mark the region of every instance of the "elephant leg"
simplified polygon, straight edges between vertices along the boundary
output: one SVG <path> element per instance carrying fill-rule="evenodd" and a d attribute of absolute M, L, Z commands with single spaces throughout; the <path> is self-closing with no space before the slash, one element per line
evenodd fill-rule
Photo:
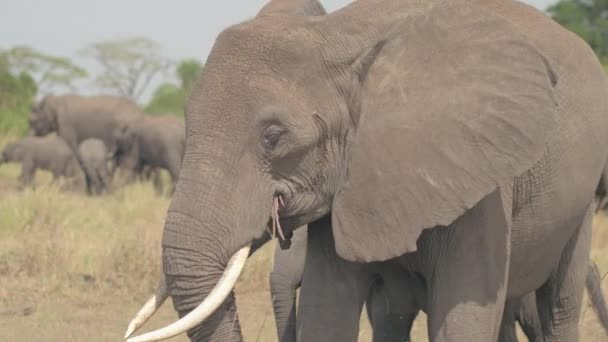
<path fill-rule="evenodd" d="M 102 193 L 106 193 L 110 192 L 111 188 L 111 177 L 109 172 L 104 166 L 106 165 L 103 165 L 99 173 L 101 190 Z"/>
<path fill-rule="evenodd" d="M 593 308 L 598 316 L 598 318 L 604 329 L 608 334 L 608 309 L 602 292 L 601 285 L 602 278 L 600 274 L 596 264 L 590 261 L 588 268 L 589 268 L 586 279 L 586 286 L 591 302 Z"/>
<path fill-rule="evenodd" d="M 101 195 L 103 191 L 101 174 L 99 169 L 96 169 L 95 172 L 94 186 L 95 190 L 95 195 Z"/>
<path fill-rule="evenodd" d="M 301 283 L 304 270 L 304 265 L 306 257 L 307 239 L 307 226 L 294 230 L 291 247 L 283 251 L 277 243 L 275 251 L 273 269 L 270 275 L 270 288 L 272 296 L 272 303 L 274 312 L 278 338 L 280 342 L 296 342 L 296 292 Z"/>
<path fill-rule="evenodd" d="M 334 243 L 330 217 L 325 217 L 309 225 L 307 253 L 300 295 L 300 300 L 297 312 L 297 340 L 301 342 L 356 342 L 358 338 L 360 317 L 365 300 L 374 277 L 367 271 L 367 265 L 349 262 L 339 257 L 336 252 Z"/>
<path fill-rule="evenodd" d="M 519 308 L 516 314 L 516 319 L 519 323 L 522 330 L 528 339 L 529 342 L 540 342 L 544 341 L 536 300 L 536 296 L 535 291 L 524 296 L 519 302 Z"/>
<path fill-rule="evenodd" d="M 382 278 L 378 278 L 373 284 L 366 302 L 366 308 L 368 316 L 373 332 L 373 342 L 410 342 L 410 332 L 419 309 L 416 307 L 409 308 L 406 313 L 401 313 L 400 310 L 394 310 L 393 306 L 397 303 L 391 300 Z"/>
<path fill-rule="evenodd" d="M 181 158 L 175 157 L 174 157 L 170 164 L 170 166 L 168 170 L 170 175 L 171 181 L 171 185 L 170 194 L 173 194 L 179 176 L 181 164 Z"/>
<path fill-rule="evenodd" d="M 519 308 L 519 300 L 509 300 L 506 301 L 501 324 L 498 341 L 501 342 L 516 342 L 518 341 L 515 324 L 516 322 L 516 313 Z"/>
<path fill-rule="evenodd" d="M 22 187 L 24 188 L 32 185 L 36 170 L 36 167 L 34 161 L 30 158 L 25 158 L 22 163 L 21 169 L 21 173 L 19 177 L 19 181 L 20 181 Z"/>
<path fill-rule="evenodd" d="M 157 168 L 154 168 L 152 172 L 153 182 L 154 187 L 156 192 L 158 195 L 162 195 L 164 192 L 162 180 L 161 175 L 161 169 Z"/>
<path fill-rule="evenodd" d="M 443 247 L 437 247 L 438 253 L 437 259 L 430 282 L 428 321 L 429 337 L 431 342 L 484 341 L 497 341 L 504 308 L 510 258 L 511 224 L 511 193 L 502 189 L 491 193 L 447 228 L 446 240 L 442 241 Z"/>
<path fill-rule="evenodd" d="M 586 277 L 588 270 L 589 255 L 591 234 L 592 206 L 591 204 L 582 223 L 565 247 L 556 270 L 552 273 L 546 283 L 536 291 L 536 298 L 540 321 L 545 341 L 559 341 L 563 342 L 578 341 L 579 329 L 579 320 Z"/>
<path fill-rule="evenodd" d="M 498 342 L 514 342 L 518 341 L 515 324 L 518 321 L 529 342 L 543 342 L 543 337 L 537 309 L 535 292 L 531 292 L 521 298 L 508 300 L 506 302 Z"/>

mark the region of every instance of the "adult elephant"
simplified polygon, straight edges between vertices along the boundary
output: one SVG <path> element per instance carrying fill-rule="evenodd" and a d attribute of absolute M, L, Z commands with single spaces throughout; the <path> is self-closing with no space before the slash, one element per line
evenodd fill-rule
<path fill-rule="evenodd" d="M 173 186 L 177 181 L 185 147 L 185 130 L 184 123 L 178 118 L 172 115 L 147 116 L 131 125 L 126 129 L 118 133 L 117 140 L 118 165 L 127 165 L 131 175 L 140 174 L 147 168 L 153 172 L 156 171 L 155 184 L 158 192 L 158 169 L 165 169 L 169 172 Z"/>
<path fill-rule="evenodd" d="M 193 341 L 242 341 L 232 289 L 248 255 L 251 241 L 262 235 L 270 221 L 282 226 L 276 230 L 288 239 L 288 230 L 305 224 L 317 231 L 332 231 L 336 242 L 329 243 L 343 259 L 364 263 L 381 262 L 421 274 L 428 288 L 428 331 L 432 342 L 463 341 L 497 341 L 505 301 L 536 290 L 538 300 L 560 304 L 540 308 L 541 325 L 547 340 L 577 341 L 579 315 L 589 254 L 593 194 L 605 164 L 608 122 L 608 82 L 593 51 L 580 39 L 532 7 L 513 1 L 476 0 L 432 1 L 361 0 L 326 16 L 309 18 L 283 10 L 233 26 L 219 35 L 188 103 L 186 149 L 179 180 L 163 231 L 163 282 L 181 319 L 173 325 L 130 341 L 151 341 L 187 331 Z M 306 264 L 297 321 L 300 341 L 350 341 L 356 335 L 356 327 L 327 335 L 336 314 L 335 301 L 349 298 L 351 307 L 339 311 L 358 316 L 369 289 L 358 286 L 318 289 L 306 283 L 316 268 Z"/>
<path fill-rule="evenodd" d="M 53 132 L 65 140 L 75 154 L 80 143 L 89 138 L 96 138 L 104 142 L 111 153 L 115 152 L 117 146 L 116 142 L 117 132 L 123 131 L 134 122 L 143 118 L 143 113 L 134 102 L 126 98 L 115 96 L 93 96 L 89 97 L 70 94 L 58 96 L 47 95 L 37 104 L 33 106 L 29 119 L 30 131 L 33 135 L 43 136 Z"/>

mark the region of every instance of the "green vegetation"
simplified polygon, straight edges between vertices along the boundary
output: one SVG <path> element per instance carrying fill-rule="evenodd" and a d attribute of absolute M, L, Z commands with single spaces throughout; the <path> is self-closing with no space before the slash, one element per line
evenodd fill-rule
<path fill-rule="evenodd" d="M 27 119 L 31 105 L 37 94 L 45 94 L 54 89 L 74 89 L 73 82 L 77 79 L 87 76 L 86 71 L 70 62 L 68 58 L 47 55 L 28 47 L 18 46 L 8 50 L 0 50 L 0 132 L 22 135 L 28 130 Z"/>
<path fill-rule="evenodd" d="M 555 20 L 565 27 L 578 35 L 588 43 L 604 64 L 608 63 L 608 0 L 561 0 L 549 7 L 547 11 L 552 17 Z"/>
<path fill-rule="evenodd" d="M 35 82 L 31 76 L 25 72 L 15 73 L 10 71 L 7 55 L 0 52 L 0 132 L 22 135 L 27 131 L 27 116 L 31 102 L 35 95 L 37 90 Z"/>
<path fill-rule="evenodd" d="M 176 77 L 179 81 L 179 85 L 171 83 L 167 83 L 160 85 L 154 94 L 152 99 L 146 109 L 146 111 L 152 114 L 159 114 L 172 113 L 183 117 L 185 113 L 185 104 L 195 82 L 202 69 L 202 65 L 197 61 L 192 59 L 188 59 L 179 63 L 176 69 Z"/>

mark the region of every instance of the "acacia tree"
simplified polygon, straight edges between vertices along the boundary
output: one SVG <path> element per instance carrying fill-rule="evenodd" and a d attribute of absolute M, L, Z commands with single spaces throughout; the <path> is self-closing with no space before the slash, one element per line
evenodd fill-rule
<path fill-rule="evenodd" d="M 18 74 L 27 75 L 32 78 L 37 87 L 38 95 L 44 95 L 59 90 L 77 91 L 74 85 L 75 80 L 87 77 L 87 71 L 75 64 L 69 59 L 64 57 L 48 55 L 26 46 L 17 46 L 8 50 L 0 52 L 6 66 L 7 70 L 14 74 Z"/>
<path fill-rule="evenodd" d="M 100 65 L 102 70 L 95 79 L 95 83 L 101 88 L 132 99 L 136 101 L 140 98 L 155 78 L 164 75 L 172 64 L 165 56 L 157 43 L 144 37 L 134 37 L 125 39 L 109 40 L 90 45 L 81 51 L 82 55 L 95 59 Z"/>

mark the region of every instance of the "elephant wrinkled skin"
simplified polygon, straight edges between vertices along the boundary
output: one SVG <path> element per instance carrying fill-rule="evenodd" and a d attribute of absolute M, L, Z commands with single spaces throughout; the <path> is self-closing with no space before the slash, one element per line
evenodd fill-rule
<path fill-rule="evenodd" d="M 242 341 L 232 286 L 252 243 L 273 224 L 285 238 L 293 228 L 309 224 L 309 244 L 319 249 L 307 256 L 297 323 L 299 341 L 355 341 L 358 327 L 328 334 L 336 314 L 359 316 L 371 283 L 354 280 L 345 286 L 319 289 L 306 281 L 323 267 L 307 262 L 310 256 L 332 251 L 345 260 L 365 265 L 382 262 L 394 274 L 404 270 L 419 274 L 427 285 L 428 334 L 431 342 L 497 341 L 505 302 L 534 291 L 538 301 L 548 304 L 538 308 L 541 327 L 547 341 L 576 341 L 589 254 L 594 193 L 607 157 L 603 148 L 608 142 L 608 82 L 599 61 L 587 44 L 532 7 L 511 0 L 360 0 L 326 16 L 303 16 L 296 10 L 305 0 L 269 2 L 264 15 L 226 29 L 218 37 L 188 101 L 186 146 L 180 175 L 164 227 L 162 260 L 166 287 L 181 320 L 163 330 L 130 341 L 142 341 L 171 336 L 187 330 L 192 341 Z M 348 297 L 352 307 L 336 311 L 335 302 Z M 347 265 L 335 264 L 331 272 L 351 272 Z M 367 277 L 366 272 L 355 272 L 355 277 Z"/>
<path fill-rule="evenodd" d="M 384 264 L 376 263 L 370 266 L 353 263 L 342 260 L 334 253 L 318 253 L 312 249 L 315 259 L 322 255 L 324 259 L 316 262 L 315 275 L 325 275 L 321 278 L 308 279 L 318 289 L 329 287 L 342 287 L 356 279 L 373 283 L 365 300 L 367 312 L 373 331 L 373 342 L 411 342 L 410 331 L 416 317 L 421 310 L 426 312 L 426 285 L 419 275 L 405 271 L 392 273 Z M 270 287 L 278 337 L 281 342 L 296 341 L 296 291 L 301 286 L 307 252 L 307 227 L 302 227 L 294 231 L 291 248 L 285 251 L 277 245 L 274 256 L 273 269 L 270 275 Z M 515 322 L 518 322 L 529 341 L 544 341 L 534 291 L 520 298 L 507 300 L 505 307 L 498 342 L 516 342 Z M 585 284 L 594 308 L 604 329 L 608 334 L 608 313 L 601 289 L 601 278 L 595 264 L 590 262 Z M 337 314 L 332 320 L 332 330 L 348 329 L 359 324 L 359 317 L 353 315 L 350 320 L 341 319 L 344 315 Z M 338 309 L 348 308 L 352 300 L 346 297 L 344 302 L 336 302 L 334 306 Z M 340 265 L 341 270 L 350 269 L 355 272 L 334 272 L 331 265 L 339 265 L 343 263 L 347 265 Z M 356 277 L 357 272 L 368 272 L 368 277 Z"/>

